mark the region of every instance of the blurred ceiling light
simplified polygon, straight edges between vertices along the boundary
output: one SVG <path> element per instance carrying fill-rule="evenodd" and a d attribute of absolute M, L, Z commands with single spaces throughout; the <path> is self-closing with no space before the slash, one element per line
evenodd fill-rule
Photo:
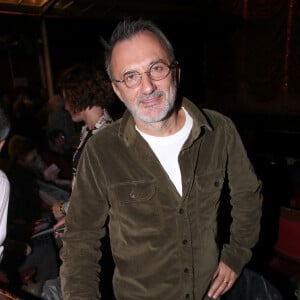
<path fill-rule="evenodd" d="M 74 3 L 74 1 L 72 0 L 0 0 L 0 4 L 13 5 L 21 6 L 26 7 L 24 6 L 40 8 L 47 4 L 51 4 L 55 3 L 55 7 L 57 8 L 64 9 L 68 7 Z"/>

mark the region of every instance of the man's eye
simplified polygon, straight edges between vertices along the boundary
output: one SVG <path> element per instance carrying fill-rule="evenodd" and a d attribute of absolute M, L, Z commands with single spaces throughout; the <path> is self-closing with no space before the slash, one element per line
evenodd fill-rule
<path fill-rule="evenodd" d="M 128 73 L 130 74 L 126 74 L 124 77 L 125 81 L 133 81 L 137 80 L 137 79 L 139 75 L 136 73 Z"/>
<path fill-rule="evenodd" d="M 158 71 L 162 69 L 164 67 L 161 65 L 156 65 L 152 68 L 157 71 Z"/>
<path fill-rule="evenodd" d="M 160 73 L 164 71 L 165 67 L 165 65 L 161 64 L 156 64 L 152 66 L 151 71 L 156 73 Z"/>

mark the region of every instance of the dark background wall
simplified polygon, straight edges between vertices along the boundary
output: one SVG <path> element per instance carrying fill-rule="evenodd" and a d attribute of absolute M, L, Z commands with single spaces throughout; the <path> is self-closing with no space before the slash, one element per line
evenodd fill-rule
<path fill-rule="evenodd" d="M 294 117 L 300 115 L 300 87 L 299 83 L 300 69 L 300 14 L 299 1 L 290 0 L 248 1 L 229 0 L 225 3 L 214 1 L 210 8 L 198 17 L 178 19 L 164 13 L 155 15 L 152 19 L 161 26 L 174 44 L 178 60 L 182 69 L 182 80 L 181 84 L 184 94 L 198 104 L 217 109 L 230 114 L 256 114 Z M 46 18 L 46 25 L 53 83 L 63 68 L 75 62 L 91 62 L 99 65 L 103 65 L 103 56 L 99 36 L 107 37 L 120 18 L 105 19 L 85 18 Z M 30 16 L 0 15 L 0 90 L 14 88 L 13 77 L 26 78 L 30 87 L 39 88 L 42 80 L 39 63 L 39 54 L 42 55 L 41 36 L 41 19 Z"/>

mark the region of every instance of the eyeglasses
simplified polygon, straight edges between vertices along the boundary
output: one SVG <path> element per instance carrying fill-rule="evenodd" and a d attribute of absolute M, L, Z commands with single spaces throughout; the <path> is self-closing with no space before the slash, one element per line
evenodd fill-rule
<path fill-rule="evenodd" d="M 154 63 L 150 66 L 148 71 L 141 73 L 137 71 L 130 71 L 124 74 L 122 80 L 113 80 L 111 81 L 119 83 L 123 83 L 129 88 L 134 88 L 140 85 L 142 77 L 144 73 L 148 75 L 151 80 L 155 81 L 159 81 L 167 77 L 172 69 L 177 67 L 178 64 L 174 62 L 173 63 L 169 65 L 163 62 L 158 62 Z"/>

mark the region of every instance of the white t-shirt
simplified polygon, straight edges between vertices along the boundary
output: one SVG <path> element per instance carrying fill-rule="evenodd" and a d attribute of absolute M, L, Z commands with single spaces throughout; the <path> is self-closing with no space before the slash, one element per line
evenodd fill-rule
<path fill-rule="evenodd" d="M 189 135 L 193 125 L 193 121 L 191 117 L 185 109 L 183 108 L 186 118 L 185 124 L 179 131 L 172 135 L 164 137 L 160 137 L 149 135 L 142 132 L 136 127 L 136 129 L 142 136 L 147 142 L 159 160 L 161 164 L 167 173 L 169 177 L 175 186 L 179 194 L 182 195 L 182 184 L 181 171 L 179 166 L 178 157 L 180 151 L 183 145 L 187 139 Z"/>
<path fill-rule="evenodd" d="M 7 223 L 7 219 L 8 207 L 9 199 L 10 185 L 8 180 L 7 177 L 4 172 L 0 170 L 0 262 L 2 259 L 4 247 L 2 245 L 6 237 Z"/>

